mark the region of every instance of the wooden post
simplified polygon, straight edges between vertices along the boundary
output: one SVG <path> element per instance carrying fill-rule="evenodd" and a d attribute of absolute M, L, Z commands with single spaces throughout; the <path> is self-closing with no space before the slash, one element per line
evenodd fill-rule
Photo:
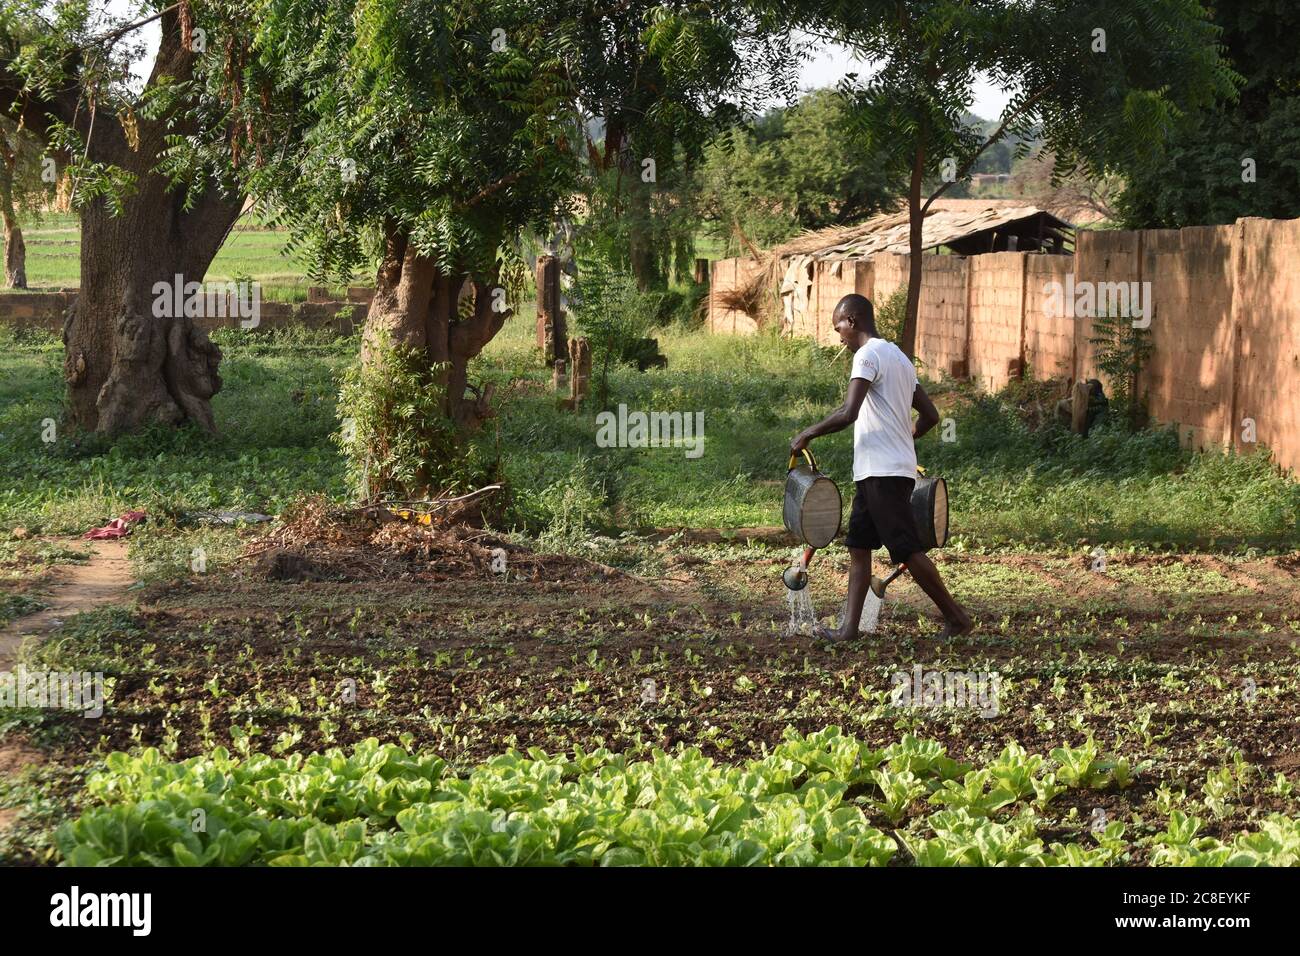
<path fill-rule="evenodd" d="M 571 390 L 570 404 L 575 412 L 579 410 L 582 402 L 588 394 L 592 360 L 588 341 L 584 338 L 575 338 L 569 340 L 567 344 L 572 363 L 572 372 L 570 380 Z"/>
<path fill-rule="evenodd" d="M 1071 430 L 1078 434 L 1085 434 L 1087 430 L 1087 422 L 1090 394 L 1090 389 L 1086 381 L 1076 381 L 1073 386 L 1071 398 Z"/>
<path fill-rule="evenodd" d="M 556 392 L 561 391 L 565 386 L 567 377 L 566 370 L 566 361 L 563 359 L 556 359 L 553 368 L 553 387 Z"/>
<path fill-rule="evenodd" d="M 708 258 L 696 258 L 694 264 L 694 280 L 695 284 L 700 285 L 708 284 L 709 279 L 710 264 Z"/>
<path fill-rule="evenodd" d="M 538 346 L 547 365 L 552 365 L 556 359 L 567 359 L 567 341 L 564 317 L 561 307 L 559 277 L 560 273 L 558 260 L 552 256 L 539 256 L 536 268 L 537 302 L 537 334 Z"/>

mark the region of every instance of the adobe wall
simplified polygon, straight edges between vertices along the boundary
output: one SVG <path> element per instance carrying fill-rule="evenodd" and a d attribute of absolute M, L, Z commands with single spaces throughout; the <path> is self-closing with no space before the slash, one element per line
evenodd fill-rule
<path fill-rule="evenodd" d="M 1148 322 L 1152 354 L 1137 383 L 1156 421 L 1178 425 L 1181 438 L 1192 445 L 1250 447 L 1251 426 L 1257 443 L 1269 447 L 1281 466 L 1300 470 L 1300 220 L 1248 219 L 1226 226 L 1141 231 L 1079 230 L 1074 257 L 1012 252 L 966 257 L 928 254 L 924 256 L 916 354 L 930 374 L 970 378 L 992 392 L 1027 370 L 1036 378 L 1101 378 L 1111 391 L 1115 386 L 1099 368 L 1093 316 L 1124 304 L 1132 321 Z M 907 283 L 909 256 L 883 253 L 868 261 L 816 261 L 807 315 L 796 318 L 795 333 L 834 345 L 829 319 L 836 300 L 851 290 L 867 295 L 879 307 Z M 723 315 L 717 323 L 711 307 L 710 327 L 717 331 L 741 331 L 754 325 Z M 727 287 L 728 272 L 715 269 L 711 301 Z M 1092 290 L 1091 307 L 1077 296 L 1086 284 Z M 1147 303 L 1149 315 L 1138 315 L 1139 303 Z"/>

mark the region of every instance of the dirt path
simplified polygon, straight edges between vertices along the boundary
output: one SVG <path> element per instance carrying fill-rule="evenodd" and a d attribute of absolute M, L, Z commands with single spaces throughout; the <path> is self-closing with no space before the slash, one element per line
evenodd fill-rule
<path fill-rule="evenodd" d="M 47 593 L 39 594 L 49 607 L 9 622 L 0 632 L 0 671 L 12 670 L 24 645 L 29 641 L 41 641 L 74 614 L 126 600 L 126 589 L 133 581 L 130 564 L 126 558 L 126 541 L 93 541 L 89 561 L 57 566 Z M 30 766 L 45 762 L 43 754 L 18 741 L 0 742 L 0 778 Z M 12 826 L 18 814 L 18 808 L 0 809 L 0 833 Z"/>
<path fill-rule="evenodd" d="M 11 669 L 24 642 L 31 640 L 40 641 L 72 615 L 124 600 L 127 589 L 133 582 L 127 555 L 127 543 L 122 540 L 92 541 L 92 552 L 89 561 L 61 566 L 57 569 L 48 593 L 39 595 L 50 607 L 16 619 L 0 630 L 0 670 Z"/>
<path fill-rule="evenodd" d="M 70 616 L 124 600 L 128 588 L 133 582 L 127 555 L 127 542 L 120 540 L 93 541 L 89 560 L 56 567 L 51 584 L 41 588 L 40 598 L 50 607 L 16 619 L 0 630 L 0 671 L 12 670 L 24 644 L 43 640 Z M 29 766 L 44 763 L 44 755 L 17 740 L 0 743 L 0 777 L 16 773 Z M 12 826 L 19 813 L 19 808 L 0 809 L 0 833 Z"/>

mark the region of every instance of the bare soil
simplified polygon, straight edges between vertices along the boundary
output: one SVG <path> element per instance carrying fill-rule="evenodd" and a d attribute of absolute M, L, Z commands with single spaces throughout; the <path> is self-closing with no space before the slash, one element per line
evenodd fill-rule
<path fill-rule="evenodd" d="M 116 750 L 158 745 L 174 760 L 235 743 L 231 728 L 252 734 L 255 749 L 306 753 L 373 737 L 406 743 L 464 765 L 513 747 L 565 751 L 602 747 L 637 754 L 686 744 L 726 762 L 760 756 L 791 727 L 807 733 L 834 723 L 879 747 L 910 733 L 942 741 L 960 761 L 986 761 L 1012 739 L 1038 754 L 1094 736 L 1104 751 L 1152 764 L 1127 791 L 1063 795 L 1053 825 L 1070 831 L 1100 806 L 1117 818 L 1134 813 L 1134 835 L 1156 826 L 1155 790 L 1168 785 L 1198 795 L 1206 773 L 1230 762 L 1234 750 L 1262 772 L 1295 775 L 1300 764 L 1300 555 L 1246 559 L 1209 554 L 1109 555 L 1104 572 L 1093 570 L 1085 552 L 941 553 L 935 557 L 945 581 L 976 618 L 976 630 L 954 641 L 936 642 L 934 609 L 906 574 L 892 585 L 879 632 L 839 646 L 782 634 L 788 615 L 780 573 L 792 549 L 744 540 L 644 545 L 636 575 L 620 569 L 617 552 L 595 560 L 535 553 L 479 529 L 383 521 L 319 512 L 251 542 L 237 566 L 143 588 L 127 625 L 109 623 L 45 647 L 49 665 L 100 667 L 116 680 L 109 706 L 97 721 L 62 715 L 50 759 L 72 768 L 98 744 Z M 884 707 L 894 675 L 918 665 L 931 669 L 998 672 L 1003 683 L 999 712 L 991 718 L 969 712 L 898 713 Z M 1300 800 L 1257 785 L 1242 788 L 1229 814 L 1206 823 L 1205 834 L 1228 837 L 1269 811 L 1300 814 Z M 813 566 L 811 593 L 823 617 L 843 601 L 847 562 L 843 549 L 831 548 Z M 653 705 L 640 702 L 647 680 L 657 688 Z"/>
<path fill-rule="evenodd" d="M 37 612 L 12 620 L 0 632 L 0 671 L 12 668 L 24 643 L 42 640 L 72 615 L 125 600 L 127 589 L 134 581 L 127 556 L 127 542 L 120 539 L 91 542 L 92 553 L 89 561 L 57 566 L 45 575 L 39 588 L 31 593 L 50 606 Z"/>

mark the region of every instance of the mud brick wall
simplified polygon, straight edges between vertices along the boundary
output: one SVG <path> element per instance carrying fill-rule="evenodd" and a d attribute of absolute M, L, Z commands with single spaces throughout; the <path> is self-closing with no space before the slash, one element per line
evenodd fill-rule
<path fill-rule="evenodd" d="M 762 267 L 749 256 L 716 260 L 712 265 L 707 315 L 707 327 L 711 332 L 731 334 L 752 334 L 759 328 L 756 318 L 742 311 L 730 308 L 721 300 L 724 293 L 744 287 Z"/>
<path fill-rule="evenodd" d="M 1098 369 L 1093 318 L 1048 310 L 1049 283 L 1090 282 L 1097 293 L 1105 283 L 1150 283 L 1152 356 L 1137 383 L 1156 422 L 1177 425 L 1182 440 L 1198 447 L 1231 445 L 1244 450 L 1256 447 L 1243 440 L 1243 418 L 1254 419 L 1258 444 L 1270 449 L 1281 466 L 1300 470 L 1300 220 L 1243 219 L 1231 226 L 1139 231 L 1079 230 L 1074 257 L 1012 252 L 964 257 L 925 255 L 916 352 L 930 374 L 961 372 L 994 391 L 1025 368 L 1037 378 L 1101 378 L 1111 390 L 1115 385 Z M 808 317 L 795 331 L 833 345 L 828 316 L 838 298 L 850 290 L 869 296 L 879 307 L 907 283 L 908 255 L 881 254 L 866 262 L 844 262 L 837 274 L 828 261 L 816 263 Z M 744 331 L 754 323 L 711 309 L 710 327 L 717 331 Z M 725 267 L 715 270 L 711 301 L 733 281 Z"/>
<path fill-rule="evenodd" d="M 75 290 L 55 292 L 44 292 L 0 293 L 0 323 L 21 332 L 38 329 L 61 334 L 63 319 L 63 314 L 75 297 Z"/>
<path fill-rule="evenodd" d="M 922 282 L 917 324 L 917 351 L 931 376 L 959 374 L 964 377 L 968 329 L 968 290 L 970 266 L 974 259 L 943 255 L 924 255 L 922 262 Z M 902 256 L 904 269 L 902 288 L 906 286 L 906 266 L 910 257 Z"/>
<path fill-rule="evenodd" d="M 968 261 L 965 257 L 942 255 L 925 255 L 922 262 L 923 280 L 918 314 L 917 353 L 932 374 L 953 374 L 955 366 L 963 377 L 966 352 Z M 911 256 L 903 254 L 884 254 L 856 263 L 855 288 L 843 291 L 855 291 L 870 298 L 878 310 L 897 292 L 906 289 Z"/>
<path fill-rule="evenodd" d="M 1232 238 L 1235 226 L 1142 231 L 1141 235 L 1141 279 L 1150 283 L 1152 314 L 1149 330 L 1153 351 L 1147 366 L 1139 377 L 1139 390 L 1147 395 L 1150 410 L 1159 421 L 1179 424 L 1181 439 L 1198 447 L 1230 443 L 1233 387 L 1232 268 Z"/>
<path fill-rule="evenodd" d="M 1255 419 L 1258 443 L 1271 449 L 1280 465 L 1300 471 L 1300 220 L 1268 220 L 1251 218 L 1238 221 L 1233 227 L 1234 276 L 1231 318 L 1236 340 L 1232 426 L 1234 445 L 1241 450 L 1257 447 L 1242 442 L 1242 418 Z"/>
<path fill-rule="evenodd" d="M 1141 281 L 1141 260 L 1140 253 L 1142 234 L 1138 232 L 1103 230 L 1084 230 L 1077 233 L 1074 273 L 1075 283 L 1087 281 L 1095 284 Z M 1075 378 L 1105 378 L 1097 367 L 1097 347 L 1090 342 L 1095 333 L 1090 316 L 1074 318 Z"/>
<path fill-rule="evenodd" d="M 809 311 L 813 327 L 809 334 L 821 345 L 840 345 L 839 337 L 834 331 L 832 319 L 835 306 L 843 296 L 859 292 L 864 284 L 868 286 L 871 280 L 871 269 L 869 263 L 856 260 L 816 261 L 814 268 L 814 278 Z M 800 334 L 798 330 L 799 323 L 796 318 L 796 334 Z"/>
<path fill-rule="evenodd" d="M 1064 286 L 1067 274 L 1074 273 L 1074 257 L 1050 255 L 1026 255 L 1025 261 L 1024 316 L 1024 337 L 1023 356 L 1030 374 L 1039 379 L 1058 378 L 1073 379 L 1075 362 L 1074 320 L 1049 301 L 1051 282 L 1057 282 Z"/>
<path fill-rule="evenodd" d="M 969 257 L 969 330 L 967 364 L 969 377 L 984 389 L 993 392 L 1005 387 L 1011 379 L 1019 376 L 1025 301 L 1025 261 L 1028 257 L 1025 253 L 1005 252 Z M 954 361 L 960 362 L 964 349 L 949 347 Z"/>
<path fill-rule="evenodd" d="M 333 329 L 338 334 L 348 335 L 364 323 L 367 307 L 363 304 L 352 302 L 332 302 L 284 303 L 263 301 L 260 306 L 258 330 L 298 326 Z M 55 292 L 0 293 L 0 324 L 22 331 L 38 329 L 57 334 L 61 333 L 64 312 L 75 298 L 76 290 Z M 240 321 L 232 306 L 228 304 L 225 318 L 200 318 L 195 322 L 207 331 L 225 327 L 239 327 Z"/>
<path fill-rule="evenodd" d="M 873 257 L 874 281 L 874 294 L 870 297 L 877 307 L 883 306 L 894 293 L 900 289 L 905 289 L 907 285 L 910 255 L 885 254 Z"/>

